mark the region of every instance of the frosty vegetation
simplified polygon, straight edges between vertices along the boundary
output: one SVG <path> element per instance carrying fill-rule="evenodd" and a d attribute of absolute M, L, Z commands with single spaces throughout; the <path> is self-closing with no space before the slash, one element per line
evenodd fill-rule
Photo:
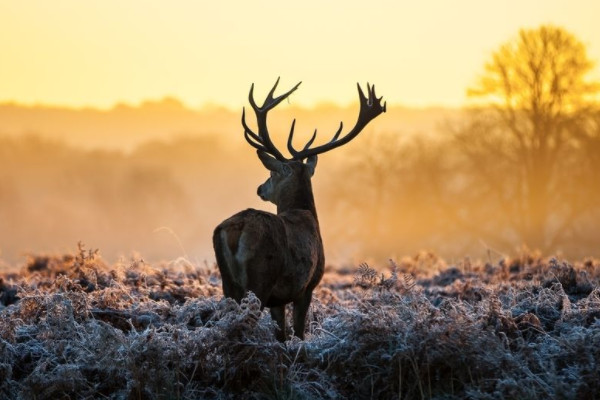
<path fill-rule="evenodd" d="M 141 260 L 107 266 L 96 252 L 82 249 L 75 255 L 33 257 L 18 273 L 4 273 L 0 281 L 0 397 L 8 399 L 104 398 L 111 399 L 334 399 L 338 398 L 379 399 L 404 398 L 413 399 L 600 398 L 600 262 L 592 259 L 574 263 L 555 258 L 544 259 L 532 253 L 492 263 L 471 263 L 468 259 L 451 266 L 429 253 L 393 263 L 383 273 L 365 265 L 349 268 L 329 268 L 315 294 L 308 317 L 307 341 L 291 340 L 281 345 L 274 337 L 275 324 L 252 293 L 239 305 L 223 297 L 217 267 L 194 265 L 182 259 L 163 265 L 149 265 Z"/>

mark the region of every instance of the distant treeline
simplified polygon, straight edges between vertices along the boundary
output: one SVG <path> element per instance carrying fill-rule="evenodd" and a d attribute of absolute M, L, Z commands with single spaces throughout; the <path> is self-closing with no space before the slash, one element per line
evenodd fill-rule
<path fill-rule="evenodd" d="M 53 106 L 28 106 L 10 103 L 0 104 L 0 134 L 16 137 L 25 134 L 33 134 L 52 140 L 61 140 L 68 144 L 89 149 L 105 149 L 130 151 L 151 140 L 170 140 L 174 137 L 217 135 L 226 143 L 244 143 L 240 121 L 241 110 L 231 110 L 221 107 L 206 107 L 198 110 L 189 108 L 177 99 L 168 97 L 158 101 L 147 101 L 137 106 L 119 104 L 108 110 L 92 109 L 75 109 Z M 297 107 L 292 100 L 291 104 L 282 104 L 275 115 L 270 116 L 269 123 L 274 132 L 288 133 L 291 120 L 298 118 L 297 131 L 309 134 L 318 127 L 320 132 L 334 132 L 341 120 L 348 125 L 355 121 L 357 105 L 346 107 L 323 105 L 309 109 Z M 461 114 L 460 110 L 437 108 L 416 109 L 390 105 L 386 117 L 370 130 L 418 133 L 432 133 L 441 120 L 453 118 Z"/>
<path fill-rule="evenodd" d="M 509 254 L 524 245 L 552 253 L 560 252 L 572 257 L 598 256 L 600 232 L 600 185 L 596 171 L 600 170 L 600 130 L 595 127 L 565 148 L 560 157 L 550 160 L 548 165 L 555 173 L 546 187 L 529 189 L 542 190 L 547 201 L 542 204 L 545 214 L 531 217 L 523 187 L 522 165 L 511 161 L 501 144 L 479 139 L 493 136 L 480 135 L 474 122 L 480 115 L 468 124 L 448 126 L 446 134 L 429 139 L 407 134 L 368 132 L 346 148 L 320 158 L 320 167 L 314 179 L 315 193 L 328 260 L 334 262 L 356 259 L 380 259 L 414 253 L 424 249 L 433 250 L 450 259 L 470 255 L 475 258 L 499 257 L 498 253 Z M 0 137 L 0 258 L 13 264 L 28 252 L 58 252 L 72 249 L 78 241 L 100 248 L 105 258 L 129 257 L 137 251 L 149 259 L 171 259 L 182 256 L 198 262 L 213 261 L 210 237 L 214 226 L 235 212 L 248 207 L 274 209 L 256 196 L 256 188 L 267 177 L 251 148 L 225 145 L 218 135 L 149 142 L 128 153 L 104 150 L 87 150 L 34 136 Z"/>

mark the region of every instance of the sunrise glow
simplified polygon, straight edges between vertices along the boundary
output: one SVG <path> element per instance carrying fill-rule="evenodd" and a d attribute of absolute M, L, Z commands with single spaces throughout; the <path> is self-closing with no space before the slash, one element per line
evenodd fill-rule
<path fill-rule="evenodd" d="M 591 60 L 600 60 L 600 27 L 595 20 L 600 13 L 600 3 L 593 0 L 562 1 L 552 0 L 485 2 L 475 0 L 406 2 L 402 1 L 382 1 L 369 4 L 358 1 L 311 1 L 296 3 L 272 1 L 249 2 L 165 1 L 121 1 L 83 2 L 76 0 L 53 2 L 1 0 L 0 7 L 0 102 L 108 108 L 119 102 L 138 104 L 144 100 L 173 96 L 194 107 L 217 103 L 237 110 L 244 104 L 250 82 L 267 89 L 278 75 L 285 86 L 301 80 L 306 84 L 291 101 L 310 106 L 325 102 L 348 104 L 355 101 L 355 82 L 374 82 L 383 89 L 390 104 L 461 106 L 465 100 L 465 88 L 471 84 L 492 50 L 524 28 L 549 23 L 562 26 L 576 34 L 587 45 Z"/>

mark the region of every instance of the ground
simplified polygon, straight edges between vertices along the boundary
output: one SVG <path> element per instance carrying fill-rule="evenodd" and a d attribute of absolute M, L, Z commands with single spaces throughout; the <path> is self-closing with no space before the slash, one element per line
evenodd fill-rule
<path fill-rule="evenodd" d="M 10 399 L 100 398 L 119 399 L 238 399 L 372 399 L 401 398 L 413 399 L 600 398 L 600 261 L 591 259 L 574 262 L 528 253 L 509 259 L 475 263 L 467 259 L 451 266 L 434 255 L 425 253 L 397 261 L 377 271 L 367 265 L 329 268 L 314 296 L 308 317 L 306 340 L 291 339 L 281 344 L 274 339 L 275 325 L 256 297 L 249 293 L 241 305 L 223 297 L 217 267 L 210 265 L 196 265 L 183 259 L 151 266 L 140 259 L 108 266 L 95 251 L 80 249 L 78 253 L 61 256 L 33 256 L 21 269 L 0 274 L 0 397 Z"/>

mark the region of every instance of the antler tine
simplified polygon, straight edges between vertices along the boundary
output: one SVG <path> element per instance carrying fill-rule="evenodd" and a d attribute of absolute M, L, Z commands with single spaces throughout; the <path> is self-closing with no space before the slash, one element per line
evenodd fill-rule
<path fill-rule="evenodd" d="M 381 104 L 382 97 L 378 98 L 375 93 L 375 86 L 367 83 L 367 97 L 358 83 L 357 85 L 359 96 L 359 101 L 360 107 L 358 119 L 354 127 L 345 135 L 341 139 L 339 138 L 343 128 L 342 121 L 339 128 L 332 138 L 330 142 L 313 148 L 310 148 L 316 137 L 316 130 L 312 137 L 304 148 L 300 151 L 295 150 L 292 145 L 293 127 L 288 140 L 288 148 L 291 154 L 293 160 L 301 160 L 314 155 L 320 154 L 341 146 L 349 142 L 361 132 L 367 124 L 383 112 L 386 112 L 386 103 Z"/>
<path fill-rule="evenodd" d="M 288 150 L 292 156 L 292 159 L 295 160 L 302 159 L 297 157 L 300 153 L 300 152 L 295 149 L 292 144 L 294 132 L 295 124 L 296 120 L 294 118 L 290 132 L 287 144 Z M 304 147 L 303 151 L 307 150 L 312 144 L 316 138 L 317 134 L 317 130 L 316 128 L 311 138 Z"/>
<path fill-rule="evenodd" d="M 280 79 L 280 77 L 278 77 L 274 85 L 268 94 L 264 103 L 265 103 L 268 101 L 272 101 L 274 93 L 279 83 Z"/>
<path fill-rule="evenodd" d="M 274 85 L 269 92 L 263 103 L 263 105 L 259 107 L 256 103 L 254 99 L 253 93 L 254 87 L 254 83 L 252 83 L 249 94 L 249 101 L 254 110 L 257 112 L 265 113 L 276 106 L 292 94 L 300 85 L 302 81 L 298 83 L 291 89 L 287 92 L 277 97 L 274 97 L 274 93 L 279 83 L 280 78 L 278 77 Z"/>
<path fill-rule="evenodd" d="M 260 137 L 251 130 L 248 126 L 245 120 L 245 108 L 243 108 L 242 118 L 241 121 L 244 128 L 244 134 L 245 138 L 249 144 L 259 150 L 268 151 L 262 144 Z"/>
<path fill-rule="evenodd" d="M 254 89 L 254 83 L 252 83 L 251 86 L 248 97 L 248 99 L 253 109 L 259 109 L 259 108 L 254 99 L 253 91 Z"/>
<path fill-rule="evenodd" d="M 363 101 L 367 101 L 367 97 L 365 96 L 363 91 L 358 82 L 357 85 L 359 96 L 359 101 L 362 106 Z M 370 90 L 369 83 L 367 83 L 367 93 L 371 94 L 370 93 Z"/>
<path fill-rule="evenodd" d="M 273 94 L 275 89 L 276 88 L 279 81 L 279 77 L 274 86 L 268 95 L 264 105 L 263 106 L 263 108 L 268 107 L 269 110 L 273 108 L 287 98 L 299 87 L 302 82 L 302 80 L 298 83 L 291 89 L 287 92 L 275 98 L 273 98 Z M 270 104 L 266 104 L 269 100 Z"/>
<path fill-rule="evenodd" d="M 295 127 L 296 119 L 294 119 L 291 126 L 290 132 L 288 136 L 287 146 L 288 150 L 292 156 L 294 158 L 297 152 L 293 147 L 292 143 L 294 132 Z"/>
<path fill-rule="evenodd" d="M 293 124 L 292 129 L 288 138 L 288 149 L 292 155 L 294 159 L 298 160 L 303 158 L 300 152 L 293 148 L 292 142 L 294 125 L 295 123 L 295 119 Z M 341 121 L 338 129 L 329 143 L 334 143 L 338 138 L 342 131 L 343 127 L 343 122 Z M 304 147 L 302 151 L 307 151 L 310 147 L 316 138 L 317 132 L 316 128 L 311 138 Z"/>
<path fill-rule="evenodd" d="M 307 150 L 312 144 L 316 138 L 317 134 L 317 129 L 315 129 L 313 134 L 311 138 L 304 147 L 303 150 Z"/>
<path fill-rule="evenodd" d="M 375 93 L 375 86 L 374 83 L 371 87 L 370 98 L 374 99 L 371 101 L 376 101 L 380 107 L 382 107 L 383 113 L 384 112 L 386 112 L 386 102 L 384 102 L 383 106 L 381 106 L 381 101 L 383 98 L 383 96 L 382 96 L 378 98 L 377 97 Z"/>
<path fill-rule="evenodd" d="M 274 93 L 278 85 L 280 79 L 279 77 L 269 92 L 262 106 L 258 106 L 254 98 L 253 92 L 254 88 L 254 84 L 251 85 L 249 96 L 249 101 L 256 115 L 258 130 L 258 134 L 252 131 L 248 126 L 245 120 L 245 111 L 243 111 L 242 118 L 242 124 L 245 131 L 244 135 L 250 145 L 258 149 L 266 152 L 272 155 L 279 160 L 283 161 L 287 160 L 273 143 L 270 137 L 267 126 L 267 113 L 292 94 L 299 86 L 303 82 L 300 82 L 287 92 L 274 98 Z"/>
<path fill-rule="evenodd" d="M 343 128 L 343 123 L 344 122 L 340 121 L 340 125 L 338 129 L 331 140 L 330 143 L 332 143 L 336 141 L 341 133 Z"/>

